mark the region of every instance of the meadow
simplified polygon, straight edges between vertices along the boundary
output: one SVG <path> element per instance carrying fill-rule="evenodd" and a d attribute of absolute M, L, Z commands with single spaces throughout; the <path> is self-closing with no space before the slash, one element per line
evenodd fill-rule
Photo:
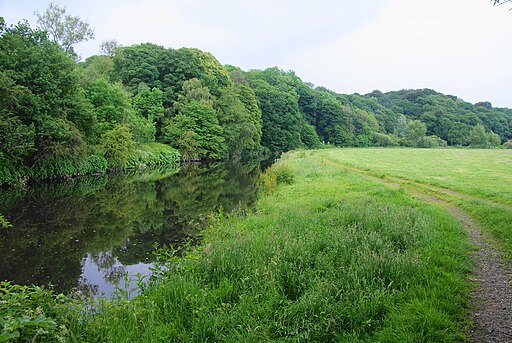
<path fill-rule="evenodd" d="M 407 185 L 427 191 L 458 205 L 474 216 L 484 228 L 495 236 L 500 246 L 508 256 L 512 258 L 512 154 L 509 150 L 483 149 L 390 149 L 369 148 L 371 149 L 335 149 L 322 151 L 321 155 L 325 158 L 343 165 L 363 170 L 368 174 Z"/>

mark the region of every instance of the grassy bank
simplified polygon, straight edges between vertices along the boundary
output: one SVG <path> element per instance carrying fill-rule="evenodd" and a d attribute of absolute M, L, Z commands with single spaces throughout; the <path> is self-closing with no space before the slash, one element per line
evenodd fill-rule
<path fill-rule="evenodd" d="M 462 338 L 468 284 L 464 280 L 469 269 L 468 246 L 461 228 L 451 217 L 435 206 L 415 201 L 402 192 L 349 172 L 323 164 L 318 152 L 297 152 L 286 156 L 266 174 L 275 181 L 266 182 L 266 195 L 261 198 L 256 213 L 231 217 L 219 216 L 205 234 L 203 244 L 193 249 L 184 257 L 173 257 L 165 250 L 159 252 L 168 268 L 143 294 L 130 301 L 103 302 L 91 313 L 68 302 L 56 303 L 45 312 L 54 318 L 55 328 L 49 331 L 48 338 L 60 336 L 71 341 L 100 342 L 127 342 L 134 341 L 157 342 L 181 341 L 196 342 L 216 341 L 229 342 L 335 342 L 454 342 Z"/>
<path fill-rule="evenodd" d="M 5 185 L 13 186 L 24 182 L 38 180 L 71 177 L 99 173 L 105 173 L 110 169 L 130 170 L 144 168 L 148 166 L 175 165 L 179 164 L 181 157 L 180 153 L 175 149 L 167 145 L 153 142 L 139 145 L 131 151 L 129 153 L 120 165 L 108 162 L 103 155 L 99 152 L 89 155 L 83 159 L 72 159 L 44 160 L 31 168 L 23 167 L 9 163 L 9 161 L 0 161 L 0 186 Z"/>
<path fill-rule="evenodd" d="M 473 215 L 486 229 L 494 235 L 509 257 L 512 257 L 512 187 L 510 166 L 512 165 L 512 154 L 509 150 L 459 149 L 334 149 L 322 151 L 322 157 L 345 165 L 363 169 L 370 174 L 381 177 L 398 177 L 406 181 L 412 181 L 417 186 L 431 186 L 442 187 L 456 192 L 436 192 L 436 196 L 440 196 L 447 200 L 457 204 Z"/>

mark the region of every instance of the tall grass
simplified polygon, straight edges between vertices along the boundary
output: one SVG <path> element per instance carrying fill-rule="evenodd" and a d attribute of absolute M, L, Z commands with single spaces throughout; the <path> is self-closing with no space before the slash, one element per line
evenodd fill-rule
<path fill-rule="evenodd" d="M 167 165 L 175 165 L 179 164 L 181 157 L 177 150 L 167 145 L 159 143 L 148 143 L 142 145 L 135 150 L 122 167 L 122 169 L 130 169 L 145 168 L 146 166 Z"/>
<path fill-rule="evenodd" d="M 52 160 L 54 159 L 43 160 L 31 168 L 18 166 L 11 163 L 7 160 L 0 160 L 0 185 L 8 185 L 13 186 L 31 180 L 39 180 L 66 177 L 70 177 L 98 173 L 104 173 L 111 167 L 103 156 L 96 154 L 92 154 L 81 160 L 65 159 Z M 148 143 L 140 146 L 133 151 L 124 165 L 115 167 L 123 170 L 140 169 L 150 166 L 161 166 L 170 165 L 177 166 L 181 159 L 179 152 L 167 145 L 156 143 Z"/>

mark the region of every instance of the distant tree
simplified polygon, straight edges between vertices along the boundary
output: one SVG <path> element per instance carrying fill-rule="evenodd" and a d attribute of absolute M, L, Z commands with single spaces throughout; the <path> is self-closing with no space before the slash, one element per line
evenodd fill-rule
<path fill-rule="evenodd" d="M 226 155 L 227 149 L 222 128 L 219 124 L 215 111 L 208 105 L 197 100 L 193 100 L 179 107 L 179 111 L 177 115 L 169 119 L 166 124 L 162 129 L 163 139 L 164 142 L 182 151 L 185 150 L 186 155 L 205 159 L 219 159 Z M 185 146 L 192 143 L 190 149 Z"/>
<path fill-rule="evenodd" d="M 238 89 L 234 86 L 224 88 L 215 106 L 219 122 L 223 129 L 223 135 L 231 155 L 241 155 L 243 151 L 247 151 L 252 150 L 259 146 L 261 134 L 261 125 L 255 125 L 253 115 L 245 106 L 243 102 L 239 99 Z"/>
<path fill-rule="evenodd" d="M 488 134 L 487 132 L 487 137 L 488 147 L 496 147 L 500 145 L 501 145 L 501 140 L 500 136 L 493 132 L 489 132 Z"/>
<path fill-rule="evenodd" d="M 478 125 L 472 128 L 469 134 L 468 142 L 471 147 L 478 148 L 483 148 L 487 147 L 488 143 L 487 141 L 487 137 L 484 126 L 482 124 L 478 124 Z"/>
<path fill-rule="evenodd" d="M 60 7 L 57 3 L 50 2 L 44 13 L 34 12 L 37 17 L 37 21 L 41 29 L 47 31 L 51 39 L 58 44 L 65 51 L 72 56 L 76 56 L 73 49 L 73 45 L 77 43 L 87 41 L 94 38 L 94 32 L 90 27 L 88 23 L 82 20 L 77 16 L 72 16 L 66 13 L 66 7 Z"/>
<path fill-rule="evenodd" d="M 311 149 L 315 149 L 320 147 L 321 146 L 321 142 L 318 136 L 314 127 L 314 126 L 307 124 L 303 124 L 301 127 L 301 140 L 306 147 Z"/>
<path fill-rule="evenodd" d="M 301 124 L 301 116 L 296 98 L 292 95 L 283 91 L 263 80 L 259 79 L 250 82 L 259 101 L 259 105 L 262 115 L 262 133 L 261 144 L 266 147 L 271 151 L 280 152 L 291 150 L 300 147 L 302 144 L 300 137 Z"/>
<path fill-rule="evenodd" d="M 373 134 L 373 140 L 372 142 L 374 146 L 387 147 L 399 146 L 395 139 L 388 135 L 377 132 Z"/>
<path fill-rule="evenodd" d="M 194 161 L 199 159 L 199 148 L 200 148 L 198 140 L 198 135 L 195 131 L 187 130 L 180 134 L 177 140 L 174 145 L 182 154 L 182 159 L 185 161 Z"/>
<path fill-rule="evenodd" d="M 418 120 L 414 120 L 409 122 L 408 127 L 408 132 L 406 136 L 406 140 L 408 145 L 414 147 L 418 147 L 423 138 L 425 137 L 427 130 L 425 123 L 422 122 Z"/>
<path fill-rule="evenodd" d="M 111 57 L 115 56 L 116 52 L 116 50 L 121 47 L 120 46 L 116 40 L 112 39 L 113 40 L 107 40 L 103 41 L 100 45 L 100 50 L 103 54 Z"/>

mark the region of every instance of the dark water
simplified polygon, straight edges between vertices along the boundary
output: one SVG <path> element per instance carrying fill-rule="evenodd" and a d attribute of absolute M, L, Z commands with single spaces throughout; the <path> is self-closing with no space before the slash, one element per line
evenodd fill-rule
<path fill-rule="evenodd" d="M 221 163 L 183 165 L 179 170 L 157 170 L 129 175 L 87 177 L 70 182 L 49 183 L 33 186 L 23 191 L 12 189 L 0 191 L 0 212 L 13 224 L 12 228 L 0 230 L 0 280 L 8 280 L 22 284 L 52 284 L 59 293 L 76 290 L 96 296 L 101 295 L 109 296 L 114 292 L 119 281 L 124 289 L 123 277 L 126 273 L 147 275 L 153 260 L 154 244 L 178 245 L 188 239 L 196 239 L 208 222 L 211 213 L 221 208 L 226 212 L 238 209 L 251 208 L 257 196 L 256 182 L 260 168 L 259 162 L 225 162 Z"/>

